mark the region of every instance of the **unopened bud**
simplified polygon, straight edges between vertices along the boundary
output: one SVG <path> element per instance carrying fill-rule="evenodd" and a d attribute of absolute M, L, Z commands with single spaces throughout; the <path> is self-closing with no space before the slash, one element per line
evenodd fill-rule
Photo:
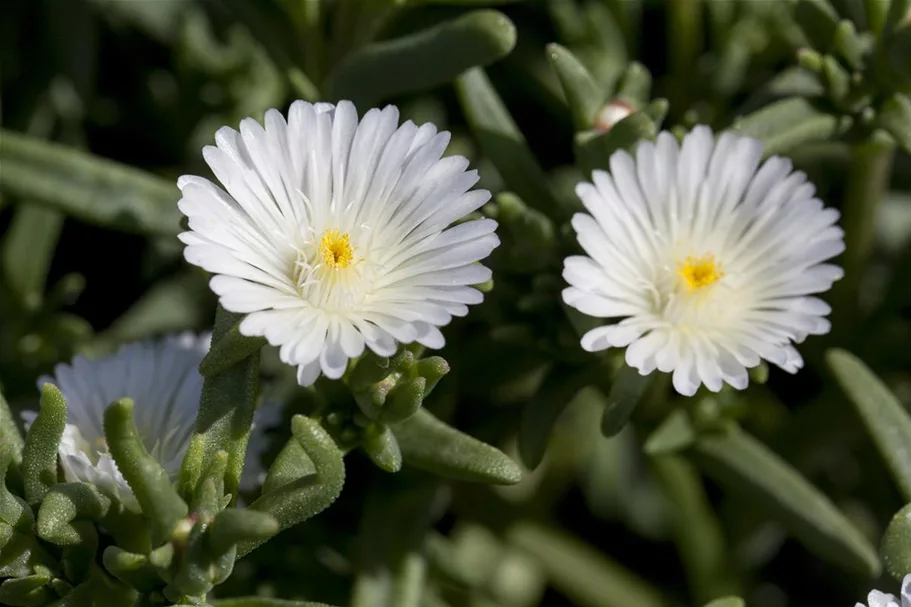
<path fill-rule="evenodd" d="M 622 120 L 633 113 L 635 110 L 631 105 L 621 100 L 617 99 L 612 101 L 604 106 L 598 113 L 596 117 L 594 126 L 595 130 L 604 133 L 609 131 L 615 125 Z"/>

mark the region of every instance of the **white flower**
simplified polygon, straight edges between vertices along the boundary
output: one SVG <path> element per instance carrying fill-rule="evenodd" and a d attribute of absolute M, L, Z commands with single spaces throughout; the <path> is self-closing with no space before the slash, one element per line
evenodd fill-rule
<path fill-rule="evenodd" d="M 291 106 L 287 123 L 277 110 L 266 111 L 264 128 L 251 118 L 241 122 L 239 133 L 225 126 L 216 133 L 216 147 L 207 146 L 202 154 L 225 190 L 200 177 L 184 176 L 177 182 L 183 195 L 178 207 L 189 219 L 190 231 L 181 234 L 187 261 L 215 274 L 210 284 L 225 309 L 248 314 L 239 328 L 244 335 L 262 336 L 279 348 L 282 361 L 297 366 L 300 385 L 311 385 L 321 372 L 333 380 L 342 376 L 350 359 L 360 355 L 366 346 L 381 356 L 393 355 L 397 343 L 418 342 L 430 348 L 442 348 L 445 339 L 438 328 L 483 299 L 481 293 L 469 286 L 487 281 L 491 272 L 478 263 L 499 244 L 493 220 L 481 219 L 450 226 L 488 201 L 488 191 L 470 189 L 478 179 L 476 171 L 466 171 L 468 161 L 459 155 L 442 158 L 450 137 L 429 123 L 419 127 L 408 121 L 400 126 L 397 108 L 371 109 L 359 123 L 352 103 L 313 105 L 299 101 Z"/>
<path fill-rule="evenodd" d="M 660 133 L 656 143 L 641 142 L 634 157 L 621 150 L 610 157 L 610 173 L 595 170 L 592 183 L 580 183 L 575 190 L 590 214 L 576 214 L 571 222 L 587 255 L 566 258 L 563 276 L 571 286 L 563 291 L 564 302 L 591 316 L 622 320 L 588 331 L 581 340 L 588 352 L 626 346 L 626 362 L 644 375 L 656 370 L 673 373 L 673 384 L 680 394 L 693 395 L 702 383 L 714 392 L 721 389 L 723 381 L 741 390 L 748 384 L 747 370 L 765 359 L 794 374 L 804 363 L 791 342 L 801 343 L 807 335 L 828 333 L 830 306 L 812 295 L 825 291 L 844 274 L 839 267 L 822 262 L 844 251 L 843 232 L 836 224 L 839 214 L 814 197 L 814 186 L 784 158 L 773 156 L 760 165 L 763 147 L 760 141 L 724 132 L 716 142 L 708 127 L 696 127 L 679 145 L 670 133 Z"/>
<path fill-rule="evenodd" d="M 903 581 L 901 591 L 901 599 L 893 595 L 880 592 L 876 590 L 871 591 L 868 596 L 868 606 L 858 602 L 855 607 L 907 607 L 911 607 L 911 575 L 906 575 Z"/>
<path fill-rule="evenodd" d="M 44 383 L 51 383 L 60 389 L 67 405 L 67 422 L 59 449 L 59 462 L 66 480 L 87 482 L 118 498 L 128 507 L 138 511 L 139 505 L 108 451 L 103 428 L 104 411 L 113 402 L 122 398 L 133 399 L 136 428 L 146 448 L 172 478 L 176 478 L 194 428 L 203 382 L 197 368 L 208 350 L 211 336 L 183 333 L 155 341 L 140 342 L 122 346 L 116 354 L 93 360 L 77 355 L 70 364 L 57 364 L 53 377 L 41 377 L 38 382 L 39 390 Z M 34 420 L 36 413 L 27 410 L 22 416 L 29 425 Z M 262 440 L 251 437 L 255 455 Z"/>

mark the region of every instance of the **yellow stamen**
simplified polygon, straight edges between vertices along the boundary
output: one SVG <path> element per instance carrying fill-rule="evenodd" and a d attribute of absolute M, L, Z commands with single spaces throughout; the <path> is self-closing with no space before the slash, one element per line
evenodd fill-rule
<path fill-rule="evenodd" d="M 320 246 L 320 252 L 324 265 L 330 269 L 339 269 L 348 267 L 354 260 L 353 250 L 348 233 L 341 234 L 338 229 L 329 229 L 322 235 Z"/>
<path fill-rule="evenodd" d="M 716 263 L 714 255 L 710 254 L 700 257 L 688 256 L 679 267 L 678 272 L 687 288 L 691 292 L 708 286 L 714 283 L 724 276 L 724 272 L 721 269 L 720 265 Z"/>

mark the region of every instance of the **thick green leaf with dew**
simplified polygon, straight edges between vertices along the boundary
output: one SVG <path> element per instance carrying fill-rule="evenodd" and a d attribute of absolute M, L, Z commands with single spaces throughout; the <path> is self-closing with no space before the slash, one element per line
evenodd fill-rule
<path fill-rule="evenodd" d="M 10 450 L 10 454 L 13 463 L 17 466 L 21 463 L 24 440 L 15 419 L 14 419 L 10 408 L 1 391 L 0 394 L 0 445 L 3 445 Z"/>
<path fill-rule="evenodd" d="M 891 472 L 905 499 L 911 502 L 911 417 L 899 401 L 863 362 L 848 352 L 840 349 L 831 349 L 826 354 L 827 362 L 840 386 L 854 405 Z"/>
<path fill-rule="evenodd" d="M 220 373 L 205 377 L 196 424 L 195 432 L 180 470 L 180 492 L 186 498 L 194 494 L 204 471 L 213 456 L 220 451 L 228 452 L 228 465 L 225 477 L 225 491 L 236 497 L 255 410 L 259 378 L 259 349 L 246 347 L 239 349 L 249 355 L 238 361 L 236 348 L 228 358 L 237 361 L 229 367 L 220 369 Z M 218 306 L 212 336 L 212 343 L 217 344 L 231 333 L 243 316 L 231 313 Z M 244 345 L 250 342 L 240 340 Z"/>
<path fill-rule="evenodd" d="M 2 141 L 0 148 L 0 192 L 39 203 L 89 223 L 145 234 L 176 235 L 179 231 L 180 215 L 176 203 L 180 195 L 176 185 L 146 172 L 64 146 L 48 142 L 10 131 L 0 130 Z"/>
<path fill-rule="evenodd" d="M 426 470 L 450 478 L 496 484 L 514 484 L 522 480 L 522 472 L 518 465 L 498 449 L 461 432 L 439 420 L 426 410 L 422 409 L 409 418 L 390 425 L 400 446 L 405 464 Z"/>
<path fill-rule="evenodd" d="M 771 104 L 736 121 L 731 130 L 736 133 L 760 139 L 765 145 L 765 155 L 785 153 L 797 146 L 804 143 L 831 139 L 846 130 L 850 123 L 849 119 L 838 117 L 815 107 L 811 102 L 803 98 L 789 98 Z"/>
<path fill-rule="evenodd" d="M 516 43 L 516 28 L 504 14 L 491 10 L 479 10 L 419 32 L 391 40 L 372 43 L 351 53 L 333 70 L 326 83 L 326 89 L 330 98 L 335 100 L 348 99 L 354 102 L 363 110 L 398 95 L 431 88 L 450 81 L 466 70 L 478 66 L 485 66 L 507 55 Z"/>
<path fill-rule="evenodd" d="M 292 420 L 292 439 L 270 468 L 261 496 L 248 508 L 269 514 L 277 520 L 282 530 L 311 518 L 332 504 L 341 492 L 345 477 L 343 455 L 330 436 L 316 421 L 297 414 Z M 239 558 L 257 547 L 262 542 L 244 542 L 238 548 L 237 554 Z"/>
<path fill-rule="evenodd" d="M 911 504 L 908 504 L 896 513 L 885 530 L 881 544 L 880 552 L 887 571 L 897 580 L 903 580 L 905 576 L 911 574 L 911 551 L 907 550 L 911 542 Z"/>
<path fill-rule="evenodd" d="M 826 496 L 814 487 L 790 465 L 761 443 L 738 428 L 733 427 L 723 432 L 705 433 L 697 437 L 693 450 L 693 456 L 698 464 L 730 490 L 749 497 L 757 506 L 762 506 L 773 516 L 779 520 L 810 550 L 819 557 L 839 565 L 851 572 L 870 577 L 878 576 L 882 568 L 876 552 L 867 539 L 835 506 Z"/>
<path fill-rule="evenodd" d="M 29 428 L 23 449 L 22 470 L 26 499 L 30 505 L 38 505 L 50 488 L 58 482 L 58 449 L 65 428 L 67 417 L 66 403 L 62 394 L 56 386 L 48 382 L 43 384 L 39 413 Z"/>
<path fill-rule="evenodd" d="M 468 124 L 478 140 L 485 154 L 493 163 L 505 181 L 508 188 L 516 193 L 532 207 L 546 213 L 554 213 L 558 205 L 552 194 L 546 175 L 528 146 L 527 142 L 506 108 L 483 69 L 473 68 L 460 76 L 456 81 L 456 90 Z"/>
<path fill-rule="evenodd" d="M 156 459 L 149 454 L 138 433 L 134 419 L 132 401 L 128 399 L 121 399 L 109 406 L 104 413 L 104 426 L 105 436 L 111 454 L 119 470 L 131 488 L 144 514 L 151 522 L 153 543 L 157 545 L 169 539 L 178 522 L 188 515 L 188 506 L 175 491 L 167 474 Z"/>

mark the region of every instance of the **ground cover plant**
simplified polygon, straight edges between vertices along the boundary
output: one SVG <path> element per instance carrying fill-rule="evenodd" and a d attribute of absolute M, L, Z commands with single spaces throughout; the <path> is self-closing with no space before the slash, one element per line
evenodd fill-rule
<path fill-rule="evenodd" d="M 21 607 L 219 606 L 224 607 L 807 607 L 911 607 L 911 317 L 911 0 L 13 0 L 0 10 L 0 604 Z"/>

